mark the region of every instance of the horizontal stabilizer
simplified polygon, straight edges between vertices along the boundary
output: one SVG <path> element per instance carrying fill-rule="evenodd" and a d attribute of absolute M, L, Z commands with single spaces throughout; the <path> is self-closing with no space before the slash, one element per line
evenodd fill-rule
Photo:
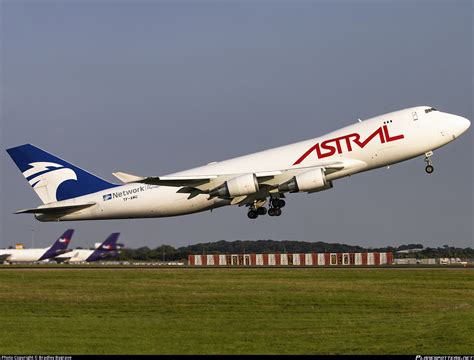
<path fill-rule="evenodd" d="M 72 212 L 77 211 L 94 205 L 97 203 L 90 203 L 86 204 L 73 205 L 63 206 L 49 207 L 28 209 L 22 210 L 15 212 L 15 214 L 29 213 L 36 214 L 46 214 L 50 215 L 59 214 L 63 214 Z"/>

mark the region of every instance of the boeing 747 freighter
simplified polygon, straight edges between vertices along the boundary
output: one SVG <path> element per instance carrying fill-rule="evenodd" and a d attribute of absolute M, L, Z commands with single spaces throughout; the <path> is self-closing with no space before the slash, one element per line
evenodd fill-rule
<path fill-rule="evenodd" d="M 32 213 L 39 221 L 58 221 L 170 217 L 200 212 L 228 205 L 248 206 L 248 217 L 252 219 L 265 215 L 280 216 L 285 203 L 286 194 L 299 192 L 312 193 L 331 189 L 335 180 L 348 176 L 397 163 L 422 155 L 426 163 L 425 171 L 430 174 L 434 171 L 432 160 L 433 151 L 455 140 L 469 128 L 470 122 L 466 118 L 440 111 L 428 106 L 419 106 L 390 113 L 355 123 L 320 137 L 203 166 L 164 176 L 140 176 L 119 172 L 113 173 L 123 184 L 112 184 L 30 144 L 23 145 L 6 150 L 44 204 L 38 207 L 19 211 L 16 213 Z"/>

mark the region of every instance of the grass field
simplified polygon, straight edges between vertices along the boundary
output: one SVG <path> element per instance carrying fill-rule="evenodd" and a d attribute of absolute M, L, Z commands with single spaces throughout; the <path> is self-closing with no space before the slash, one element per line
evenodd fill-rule
<path fill-rule="evenodd" d="M 52 354 L 56 353 L 75 354 L 461 354 L 474 353 L 474 271 L 467 269 L 167 269 L 126 269 L 48 270 L 0 269 L 0 354 Z"/>

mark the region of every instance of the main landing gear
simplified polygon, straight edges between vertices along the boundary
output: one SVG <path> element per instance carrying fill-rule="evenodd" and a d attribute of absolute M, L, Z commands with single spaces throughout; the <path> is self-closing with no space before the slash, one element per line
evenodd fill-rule
<path fill-rule="evenodd" d="M 262 205 L 266 202 L 259 202 L 255 201 L 253 205 L 250 208 L 250 209 L 247 214 L 250 219 L 255 219 L 260 215 L 266 215 L 267 213 L 267 209 Z"/>
<path fill-rule="evenodd" d="M 283 208 L 286 204 L 287 203 L 283 200 L 278 198 L 272 198 L 270 202 L 271 206 L 269 210 L 268 211 L 269 216 L 280 216 L 282 213 L 281 208 Z"/>
<path fill-rule="evenodd" d="M 260 215 L 266 215 L 268 212 L 268 215 L 272 217 L 275 216 L 280 216 L 282 213 L 281 208 L 283 208 L 286 204 L 287 203 L 283 200 L 278 198 L 271 198 L 270 203 L 270 207 L 268 210 L 263 206 L 256 207 L 255 204 L 251 207 L 247 214 L 250 219 L 255 219 Z"/>
<path fill-rule="evenodd" d="M 253 209 L 251 209 L 250 211 L 249 209 L 248 215 L 247 213 L 248 218 L 252 219 L 256 219 L 258 217 L 258 213 L 257 210 Z"/>
<path fill-rule="evenodd" d="M 431 156 L 434 154 L 432 153 L 434 152 L 430 151 L 426 153 L 425 152 L 425 157 L 424 161 L 428 164 L 427 165 L 425 168 L 426 173 L 430 174 L 434 171 L 434 167 L 432 165 Z"/>

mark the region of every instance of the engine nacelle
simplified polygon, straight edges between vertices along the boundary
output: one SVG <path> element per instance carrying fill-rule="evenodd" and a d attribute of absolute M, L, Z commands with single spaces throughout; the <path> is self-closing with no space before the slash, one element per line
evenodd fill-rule
<path fill-rule="evenodd" d="M 225 182 L 218 187 L 210 191 L 210 196 L 227 197 L 233 197 L 252 194 L 259 191 L 259 185 L 255 174 L 246 174 L 234 178 Z"/>
<path fill-rule="evenodd" d="M 317 169 L 311 170 L 297 175 L 287 182 L 279 186 L 279 191 L 284 192 L 315 192 L 324 190 L 332 188 L 332 181 L 327 181 L 324 172 L 322 168 Z"/>

